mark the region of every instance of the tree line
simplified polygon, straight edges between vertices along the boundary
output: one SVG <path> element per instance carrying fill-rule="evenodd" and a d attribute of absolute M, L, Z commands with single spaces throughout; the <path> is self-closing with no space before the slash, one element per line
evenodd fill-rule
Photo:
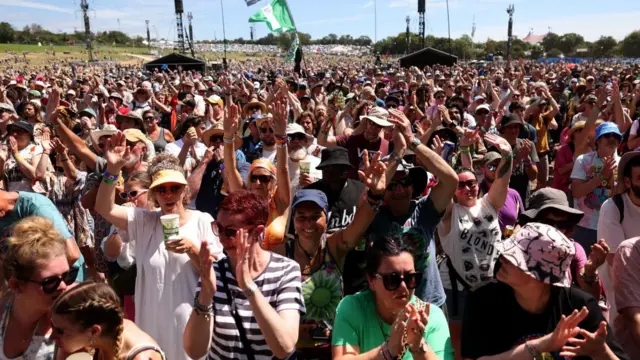
<path fill-rule="evenodd" d="M 337 35 L 332 33 L 314 40 L 309 33 L 297 32 L 301 45 L 349 45 L 372 46 L 374 53 L 395 55 L 409 53 L 422 49 L 423 45 L 454 54 L 461 59 L 485 59 L 489 54 L 498 55 L 506 55 L 507 42 L 488 39 L 482 43 L 476 42 L 467 34 L 455 39 L 427 35 L 424 40 L 417 34 L 409 32 L 409 39 L 405 32 L 381 40 L 374 44 L 368 36 Z M 628 34 L 621 42 L 610 36 L 603 36 L 593 42 L 586 41 L 581 35 L 575 33 L 557 34 L 549 32 L 539 44 L 530 44 L 518 38 L 512 39 L 512 57 L 537 59 L 543 56 L 554 57 L 561 55 L 569 57 L 591 57 L 596 58 L 627 57 L 640 58 L 640 30 Z M 72 33 L 54 33 L 37 24 L 27 25 L 20 31 L 7 22 L 0 22 L 0 43 L 44 44 L 63 45 L 83 44 L 85 40 L 84 32 L 76 31 Z M 92 40 L 99 45 L 144 47 L 144 38 L 140 36 L 131 37 L 121 31 L 106 31 L 91 34 Z M 293 39 L 293 34 L 289 33 L 275 35 L 271 33 L 255 40 L 240 38 L 226 40 L 228 43 L 266 45 L 275 45 L 287 50 Z M 222 40 L 195 41 L 201 44 L 223 43 Z"/>

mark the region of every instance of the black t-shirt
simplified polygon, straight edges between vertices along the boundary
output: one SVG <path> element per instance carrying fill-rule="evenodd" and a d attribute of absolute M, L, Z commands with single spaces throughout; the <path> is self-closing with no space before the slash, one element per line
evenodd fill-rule
<path fill-rule="evenodd" d="M 352 222 L 360 199 L 365 189 L 365 185 L 359 181 L 351 179 L 347 179 L 345 185 L 339 195 L 333 194 L 326 184 L 321 180 L 309 185 L 304 189 L 315 189 L 324 192 L 327 197 L 328 203 L 328 212 L 327 233 L 331 233 L 343 229 Z"/>
<path fill-rule="evenodd" d="M 589 311 L 589 315 L 577 326 L 590 332 L 594 332 L 598 329 L 600 322 L 605 320 L 595 298 L 577 288 L 568 288 L 552 287 L 549 303 L 542 314 L 533 314 L 522 309 L 516 300 L 512 288 L 501 282 L 487 284 L 470 294 L 467 303 L 463 320 L 462 337 L 462 358 L 477 359 L 483 356 L 497 355 L 510 350 L 524 343 L 544 336 L 554 331 L 562 315 L 568 316 L 575 310 L 579 310 L 585 305 Z M 629 359 L 613 335 L 613 330 L 609 327 L 607 342 L 611 350 L 621 359 Z M 546 355 L 545 359 L 565 359 L 556 353 Z M 577 357 L 575 359 L 589 359 L 589 357 Z"/>
<path fill-rule="evenodd" d="M 529 179 L 526 170 L 528 166 L 522 161 L 518 163 L 515 163 L 516 156 L 522 145 L 522 139 L 517 139 L 516 144 L 513 148 L 514 160 L 514 164 L 512 174 L 510 180 L 509 187 L 517 191 L 520 195 L 526 208 L 528 206 L 528 199 L 530 194 Z M 531 150 L 530 156 L 531 162 L 535 164 L 539 160 L 534 143 Z"/>
<path fill-rule="evenodd" d="M 209 213 L 214 219 L 217 217 L 219 206 L 224 197 L 221 192 L 223 181 L 222 170 L 220 166 L 222 162 L 217 162 L 213 159 L 208 165 L 203 175 L 201 185 L 196 198 L 196 209 L 200 211 Z"/>

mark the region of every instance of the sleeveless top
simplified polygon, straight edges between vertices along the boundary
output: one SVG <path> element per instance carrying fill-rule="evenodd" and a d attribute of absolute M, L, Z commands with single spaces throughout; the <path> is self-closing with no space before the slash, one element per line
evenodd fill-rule
<path fill-rule="evenodd" d="M 55 349 L 55 342 L 51 339 L 49 335 L 40 336 L 35 334 L 40 325 L 39 323 L 34 330 L 31 341 L 28 347 L 23 354 L 13 358 L 7 357 L 4 353 L 4 336 L 9 322 L 13 301 L 13 296 L 7 303 L 2 310 L 2 316 L 0 322 L 0 360 L 50 360 L 54 359 Z"/>
<path fill-rule="evenodd" d="M 158 346 L 150 344 L 139 344 L 132 348 L 126 355 L 125 360 L 133 360 L 136 356 L 145 351 L 152 350 L 160 354 L 162 360 L 166 360 L 165 355 L 161 349 Z M 93 357 L 94 360 L 100 360 L 99 351 L 96 351 Z"/>
<path fill-rule="evenodd" d="M 162 127 L 160 127 L 160 132 L 158 138 L 154 141 L 152 141 L 156 154 L 164 152 L 165 148 L 168 143 L 165 138 L 165 129 Z"/>

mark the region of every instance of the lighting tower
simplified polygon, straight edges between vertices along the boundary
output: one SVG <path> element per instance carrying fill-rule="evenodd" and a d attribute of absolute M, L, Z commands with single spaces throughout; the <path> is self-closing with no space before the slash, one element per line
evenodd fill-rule
<path fill-rule="evenodd" d="M 175 0 L 175 7 L 176 21 L 178 41 L 178 48 L 182 54 L 186 54 L 185 39 L 184 32 L 183 19 L 182 15 L 184 12 L 183 4 L 182 0 Z"/>
<path fill-rule="evenodd" d="M 507 51 L 507 59 L 510 59 L 512 40 L 512 33 L 513 19 L 513 15 L 515 11 L 514 5 L 513 4 L 508 7 L 507 12 L 509 16 L 508 27 Z"/>
<path fill-rule="evenodd" d="M 87 0 L 81 0 L 80 6 L 83 13 L 84 24 L 85 30 L 85 41 L 89 56 L 89 61 L 92 62 L 94 61 L 92 43 L 92 36 L 90 28 L 90 22 L 88 13 L 89 7 Z"/>
<path fill-rule="evenodd" d="M 149 53 L 151 50 L 151 41 L 150 37 L 149 22 L 150 22 L 149 20 L 145 20 L 146 24 L 147 36 L 148 47 Z"/>
<path fill-rule="evenodd" d="M 424 49 L 425 43 L 425 33 L 426 29 L 425 10 L 426 6 L 425 5 L 425 0 L 418 0 L 418 4 L 419 24 L 419 35 L 421 39 L 421 47 L 423 47 Z"/>
<path fill-rule="evenodd" d="M 408 14 L 406 17 L 406 44 L 407 48 L 406 53 L 409 54 L 410 50 L 410 17 Z"/>

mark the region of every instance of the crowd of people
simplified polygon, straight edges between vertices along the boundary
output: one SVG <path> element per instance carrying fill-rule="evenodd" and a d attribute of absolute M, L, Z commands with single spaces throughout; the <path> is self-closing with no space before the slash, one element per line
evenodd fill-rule
<path fill-rule="evenodd" d="M 85 66 L 58 64 L 29 70 L 0 68 L 0 251 L 1 255 L 0 360 L 283 359 L 640 359 L 640 229 L 634 220 L 640 213 L 640 66 L 601 63 L 539 64 L 522 60 L 500 64 L 411 67 L 375 63 L 368 57 L 345 61 L 310 56 L 299 74 L 277 58 L 230 63 L 227 70 L 201 72 L 172 69 L 149 71 L 106 64 Z"/>

